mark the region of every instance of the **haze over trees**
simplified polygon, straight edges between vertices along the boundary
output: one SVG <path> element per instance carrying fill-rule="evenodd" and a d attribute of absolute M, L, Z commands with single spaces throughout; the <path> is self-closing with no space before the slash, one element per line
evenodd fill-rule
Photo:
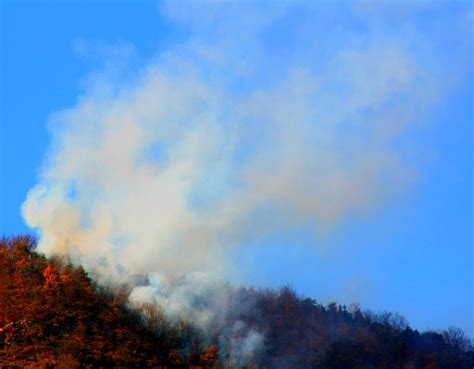
<path fill-rule="evenodd" d="M 236 308 L 227 317 L 226 326 L 235 328 L 239 323 L 262 335 L 263 340 L 250 349 L 240 346 L 238 356 L 231 352 L 232 345 L 219 330 L 204 332 L 185 319 L 170 319 L 158 305 L 127 303 L 130 290 L 126 287 L 113 289 L 97 285 L 82 268 L 71 265 L 67 260 L 56 258 L 48 259 L 34 251 L 36 241 L 27 235 L 0 239 L 0 368 L 197 368 L 322 368 L 341 369 L 358 368 L 471 369 L 474 364 L 474 351 L 470 340 L 459 328 L 450 328 L 443 332 L 433 331 L 420 332 L 410 327 L 403 317 L 393 313 L 378 314 L 363 310 L 357 305 L 347 307 L 332 303 L 325 306 L 310 298 L 299 296 L 288 286 L 274 291 L 227 287 Z"/>

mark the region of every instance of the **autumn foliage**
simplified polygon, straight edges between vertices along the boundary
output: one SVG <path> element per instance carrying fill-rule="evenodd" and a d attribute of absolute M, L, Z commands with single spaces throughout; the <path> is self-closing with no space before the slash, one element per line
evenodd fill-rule
<path fill-rule="evenodd" d="M 126 289 L 110 291 L 95 284 L 83 269 L 58 258 L 48 259 L 34 251 L 35 240 L 27 236 L 0 240 L 0 368 L 233 368 L 239 365 L 227 362 L 219 332 L 201 332 L 186 320 L 170 321 L 159 306 L 145 304 L 131 308 L 127 303 L 128 293 Z M 278 290 L 231 289 L 236 308 L 228 317 L 230 326 L 238 321 L 264 336 L 264 345 L 244 366 L 251 368 L 324 368 L 330 369 L 371 368 L 470 369 L 474 366 L 474 355 L 470 341 L 461 330 L 453 328 L 443 332 L 419 332 L 411 328 L 401 316 L 389 313 L 374 314 L 357 306 L 345 307 L 334 303 L 324 306 L 311 299 L 300 297 L 289 287 Z"/>
<path fill-rule="evenodd" d="M 170 326 L 166 337 L 158 337 L 149 329 L 143 325 L 141 317 L 138 313 L 125 308 L 125 297 L 98 289 L 82 268 L 76 268 L 64 261 L 57 259 L 49 260 L 33 251 L 35 243 L 31 237 L 20 237 L 9 239 L 3 239 L 0 244 L 0 368 L 109 368 L 113 367 L 134 368 L 167 366 L 171 368 L 181 366 L 184 361 L 180 356 L 181 348 L 177 334 Z M 209 361 L 204 350 L 197 355 L 203 354 L 204 365 Z"/>

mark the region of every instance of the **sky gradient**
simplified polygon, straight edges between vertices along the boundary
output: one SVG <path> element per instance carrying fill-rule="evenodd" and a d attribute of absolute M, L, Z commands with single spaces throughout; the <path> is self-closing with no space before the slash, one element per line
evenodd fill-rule
<path fill-rule="evenodd" d="M 239 6 L 234 3 L 179 6 L 152 2 L 93 2 L 77 3 L 4 1 L 1 5 L 1 34 L 0 231 L 7 235 L 30 232 L 20 211 L 30 189 L 39 182 L 53 187 L 57 184 L 44 172 L 59 166 L 45 159 L 56 158 L 58 133 L 52 114 L 70 109 L 75 120 L 83 119 L 81 102 L 89 101 L 106 110 L 124 94 L 147 87 L 143 70 L 154 66 L 185 90 L 202 83 L 219 105 L 220 129 L 234 113 L 233 104 L 220 103 L 225 96 L 251 118 L 241 118 L 250 131 L 238 137 L 245 141 L 232 154 L 232 165 L 225 161 L 222 171 L 203 169 L 213 183 L 197 181 L 189 193 L 192 207 L 211 206 L 230 191 L 233 183 L 248 177 L 228 175 L 226 169 L 239 169 L 263 147 L 283 164 L 285 158 L 331 174 L 312 159 L 315 140 L 303 145 L 302 154 L 290 143 L 301 142 L 291 123 L 278 125 L 278 117 L 300 115 L 310 122 L 308 130 L 327 150 L 322 151 L 331 161 L 347 163 L 353 152 L 384 159 L 373 181 L 361 182 L 360 197 L 338 199 L 361 181 L 357 166 L 354 175 L 339 163 L 345 186 L 341 192 L 313 189 L 318 176 L 306 176 L 306 171 L 291 167 L 287 170 L 308 186 L 294 187 L 283 172 L 281 188 L 290 188 L 290 194 L 304 188 L 308 198 L 331 199 L 307 210 L 295 194 L 284 199 L 274 181 L 275 192 L 262 187 L 265 178 L 250 174 L 253 192 L 260 191 L 296 214 L 298 221 L 288 222 L 283 211 L 274 225 L 263 221 L 256 229 L 271 229 L 265 237 L 245 232 L 232 256 L 239 271 L 232 271 L 232 280 L 263 286 L 293 285 L 297 291 L 324 302 L 359 303 L 368 309 L 398 311 L 417 329 L 442 328 L 455 324 L 474 337 L 473 212 L 473 32 L 473 8 L 469 2 L 394 2 L 379 6 L 369 2 L 257 4 Z M 266 219 L 268 208 L 253 207 L 249 219 Z M 269 121 L 267 130 L 254 130 L 258 120 Z M 216 134 L 217 141 L 226 144 L 230 136 Z M 268 166 L 256 160 L 251 172 Z M 148 153 L 159 161 L 161 150 Z M 255 101 L 246 102 L 247 95 L 256 95 Z M 273 131 L 287 139 L 269 137 Z M 283 148 L 271 148 L 274 143 L 282 144 Z M 81 130 L 78 137 L 89 138 Z M 310 125 L 317 120 L 316 130 Z"/>

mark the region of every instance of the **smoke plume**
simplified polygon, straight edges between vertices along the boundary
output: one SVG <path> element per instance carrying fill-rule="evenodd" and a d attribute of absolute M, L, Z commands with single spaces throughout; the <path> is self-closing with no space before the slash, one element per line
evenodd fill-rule
<path fill-rule="evenodd" d="M 340 26 L 342 19 L 326 5 L 324 9 L 298 3 L 261 6 L 257 4 L 173 2 L 162 6 L 161 13 L 173 26 L 190 32 L 187 41 L 162 51 L 135 71 L 116 71 L 127 64 L 108 59 L 105 70 L 86 79 L 86 90 L 74 106 L 51 115 L 52 144 L 43 166 L 38 184 L 31 189 L 22 208 L 26 224 L 40 232 L 39 252 L 67 255 L 97 275 L 103 283 L 135 283 L 130 300 L 160 304 L 171 316 L 185 316 L 204 327 L 217 323 L 230 307 L 217 286 L 206 307 L 198 310 L 193 300 L 207 294 L 214 282 L 224 280 L 234 265 L 228 260 L 232 251 L 255 239 L 304 225 L 331 227 L 347 216 L 379 207 L 384 201 L 404 189 L 414 179 L 413 167 L 405 163 L 403 145 L 396 144 L 434 97 L 434 82 L 420 64 L 426 56 L 419 47 L 416 54 L 406 40 L 381 31 L 360 8 L 351 15 L 368 29 L 364 34 Z M 236 363 L 265 342 L 261 334 L 235 324 L 225 338 Z M 292 32 L 286 35 L 280 25 L 290 23 Z M 136 285 L 138 276 L 147 276 L 145 283 Z"/>

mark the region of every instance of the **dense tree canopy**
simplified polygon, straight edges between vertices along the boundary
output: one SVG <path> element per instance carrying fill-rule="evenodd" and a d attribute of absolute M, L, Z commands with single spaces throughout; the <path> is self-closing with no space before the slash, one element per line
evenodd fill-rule
<path fill-rule="evenodd" d="M 58 258 L 47 259 L 34 251 L 35 241 L 31 237 L 23 236 L 0 240 L 0 368 L 148 368 L 188 368 L 192 367 L 213 368 L 235 368 L 239 363 L 231 364 L 218 331 L 202 332 L 185 320 L 170 320 L 159 306 L 143 304 L 132 308 L 127 302 L 128 292 L 127 288 L 110 290 L 95 284 L 83 269 Z M 430 331 L 421 333 L 412 329 L 402 317 L 392 313 L 374 314 L 354 305 L 348 308 L 334 303 L 324 306 L 311 299 L 299 296 L 288 286 L 278 290 L 259 290 L 228 287 L 237 305 L 248 307 L 237 309 L 227 317 L 229 327 L 238 320 L 265 336 L 263 347 L 247 362 L 246 367 L 261 368 L 372 368 L 471 369 L 474 364 L 474 355 L 471 342 L 460 329 L 451 328 L 443 332 Z"/>

